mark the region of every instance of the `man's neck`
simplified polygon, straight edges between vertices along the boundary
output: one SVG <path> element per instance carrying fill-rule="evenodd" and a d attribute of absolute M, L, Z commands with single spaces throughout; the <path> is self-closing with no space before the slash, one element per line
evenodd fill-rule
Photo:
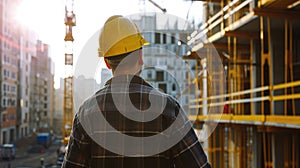
<path fill-rule="evenodd" d="M 123 71 L 118 71 L 120 72 L 113 72 L 113 76 L 117 76 L 126 75 L 134 75 L 139 76 L 141 72 L 142 71 L 135 72 L 137 73 Z"/>

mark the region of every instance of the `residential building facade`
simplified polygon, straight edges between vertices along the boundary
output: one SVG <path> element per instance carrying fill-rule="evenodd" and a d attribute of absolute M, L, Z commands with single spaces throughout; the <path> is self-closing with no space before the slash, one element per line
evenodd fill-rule
<path fill-rule="evenodd" d="M 0 127 L 0 143 L 13 143 L 16 139 L 17 131 L 16 127 L 17 123 L 17 104 L 18 82 L 18 57 L 20 53 L 19 46 L 19 34 L 17 24 L 15 24 L 14 14 L 12 9 L 17 5 L 18 1 L 13 1 L 1 0 L 0 3 L 0 54 L 1 58 L 0 65 L 0 70 L 1 74 L 0 81 L 0 118 L 1 122 Z"/>
<path fill-rule="evenodd" d="M 30 78 L 32 88 L 30 94 L 30 123 L 32 132 L 38 131 L 49 130 L 50 128 L 50 124 L 52 123 L 51 119 L 53 119 L 54 109 L 52 106 L 54 105 L 54 76 L 53 63 L 49 56 L 49 46 L 41 41 L 39 39 L 36 46 L 37 50 L 36 56 L 31 56 L 31 69 Z"/>
<path fill-rule="evenodd" d="M 141 76 L 151 83 L 155 87 L 168 94 L 171 95 L 179 101 L 185 110 L 188 110 L 188 96 L 187 92 L 182 93 L 188 86 L 188 74 L 192 72 L 188 62 L 184 60 L 180 57 L 188 52 L 188 48 L 186 44 L 187 35 L 192 32 L 192 26 L 185 20 L 172 15 L 167 15 L 156 13 L 145 13 L 138 16 L 132 16 L 132 18 L 140 29 L 144 37 L 150 44 L 144 47 L 143 53 L 144 61 L 144 68 L 141 74 Z"/>
<path fill-rule="evenodd" d="M 31 85 L 31 80 L 30 76 L 31 70 L 31 60 L 32 56 L 36 55 L 36 49 L 37 37 L 36 33 L 24 27 L 22 27 L 21 26 L 19 39 L 20 39 L 19 45 L 20 45 L 19 52 L 20 50 L 18 65 L 19 65 L 18 70 L 18 107 L 17 105 L 18 117 L 17 134 L 18 138 L 22 138 L 28 136 L 30 132 L 29 122 L 30 116 L 30 97 L 31 89 L 33 89 Z"/>

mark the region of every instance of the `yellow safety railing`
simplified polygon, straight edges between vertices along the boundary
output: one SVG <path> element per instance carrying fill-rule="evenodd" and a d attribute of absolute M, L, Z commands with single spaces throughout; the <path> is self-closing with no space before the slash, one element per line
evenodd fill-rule
<path fill-rule="evenodd" d="M 250 14 L 253 10 L 255 6 L 254 5 L 254 0 L 244 0 L 246 1 L 233 0 L 227 4 L 218 12 L 207 20 L 205 24 L 204 24 L 199 28 L 200 32 L 195 32 L 191 34 L 191 38 L 188 42 L 187 44 L 190 45 L 195 42 L 199 39 L 203 38 L 208 32 L 216 28 L 220 28 L 220 32 L 223 30 L 229 30 L 229 25 L 239 20 L 241 18 L 237 17 L 232 17 L 236 15 L 237 15 L 240 10 L 245 9 L 247 10 L 240 13 L 246 14 Z M 197 43 L 196 48 L 200 48 L 198 45 L 202 46 L 200 45 L 202 44 L 198 44 Z M 226 26 L 221 26 L 224 25 Z"/>
<path fill-rule="evenodd" d="M 219 95 L 215 95 L 205 98 L 199 98 L 190 100 L 189 103 L 190 103 L 189 108 L 194 109 L 202 108 L 207 106 L 208 107 L 223 106 L 226 104 L 230 105 L 243 103 L 260 102 L 267 101 L 274 102 L 278 101 L 296 99 L 300 99 L 300 93 L 286 94 L 277 95 L 273 96 L 267 95 L 268 96 L 255 97 L 243 99 L 233 99 L 228 101 L 224 101 L 216 102 L 208 104 L 202 104 L 202 100 L 221 100 L 227 98 L 232 98 L 235 96 L 239 96 L 266 91 L 273 92 L 277 90 L 290 88 L 291 87 L 296 87 L 300 86 L 300 81 L 293 82 L 285 83 L 271 86 L 264 86 L 252 89 L 231 93 Z M 236 115 L 235 113 L 223 114 L 219 114 L 197 115 L 189 115 L 190 120 L 198 120 L 203 121 L 210 120 L 215 121 L 213 120 L 220 121 L 224 120 L 229 121 L 237 121 L 254 122 L 267 123 L 267 124 L 271 123 L 287 124 L 300 125 L 300 115 L 289 115 L 282 113 L 282 115 L 275 114 L 271 113 L 267 115 L 262 114 L 254 115 L 249 114 L 245 115 Z M 195 105 L 190 105 L 193 103 Z"/>

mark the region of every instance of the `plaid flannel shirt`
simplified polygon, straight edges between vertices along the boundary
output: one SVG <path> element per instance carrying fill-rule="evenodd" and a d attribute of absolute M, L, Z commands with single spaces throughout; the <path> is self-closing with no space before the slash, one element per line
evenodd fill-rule
<path fill-rule="evenodd" d="M 91 99 L 87 99 L 83 104 L 75 116 L 70 139 L 63 163 L 63 168 L 92 167 L 113 167 L 132 168 L 137 167 L 141 168 L 166 167 L 174 167 L 178 168 L 182 167 L 187 168 L 209 168 L 210 165 L 200 143 L 192 128 L 187 132 L 179 142 L 167 150 L 152 156 L 138 156 L 132 157 L 120 155 L 112 152 L 97 144 L 97 140 L 93 139 L 87 132 L 80 119 L 80 114 L 83 113 L 90 114 L 89 108 Z M 137 109 L 144 110 L 150 107 L 149 94 L 153 87 L 141 78 L 137 76 L 131 76 L 125 75 L 123 76 L 118 76 L 109 80 L 104 87 L 95 94 L 95 98 L 99 109 L 107 121 L 117 130 L 123 134 L 138 137 L 150 136 L 161 133 L 163 131 L 171 125 L 177 117 L 182 117 L 186 121 L 185 124 L 191 124 L 183 111 L 177 101 L 170 96 L 166 96 L 167 100 L 166 105 L 163 111 L 158 117 L 151 121 L 145 122 L 139 122 L 128 119 L 117 110 L 111 95 L 112 91 L 111 84 L 112 79 L 113 79 L 122 87 L 128 87 L 128 81 L 130 78 L 129 94 L 132 104 L 134 104 Z M 119 90 L 119 95 L 120 97 L 125 93 Z M 105 137 L 107 133 L 103 132 L 100 136 Z M 153 147 L 159 148 L 159 145 Z"/>

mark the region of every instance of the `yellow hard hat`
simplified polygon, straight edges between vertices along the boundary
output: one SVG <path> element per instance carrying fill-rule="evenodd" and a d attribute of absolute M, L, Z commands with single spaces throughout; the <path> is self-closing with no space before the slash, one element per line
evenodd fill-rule
<path fill-rule="evenodd" d="M 99 47 L 98 49 L 99 57 L 110 57 L 115 56 L 133 51 L 138 49 L 145 45 L 150 44 L 143 37 L 135 23 L 128 19 L 120 15 L 114 15 L 109 18 L 105 23 L 100 33 L 99 40 Z"/>

